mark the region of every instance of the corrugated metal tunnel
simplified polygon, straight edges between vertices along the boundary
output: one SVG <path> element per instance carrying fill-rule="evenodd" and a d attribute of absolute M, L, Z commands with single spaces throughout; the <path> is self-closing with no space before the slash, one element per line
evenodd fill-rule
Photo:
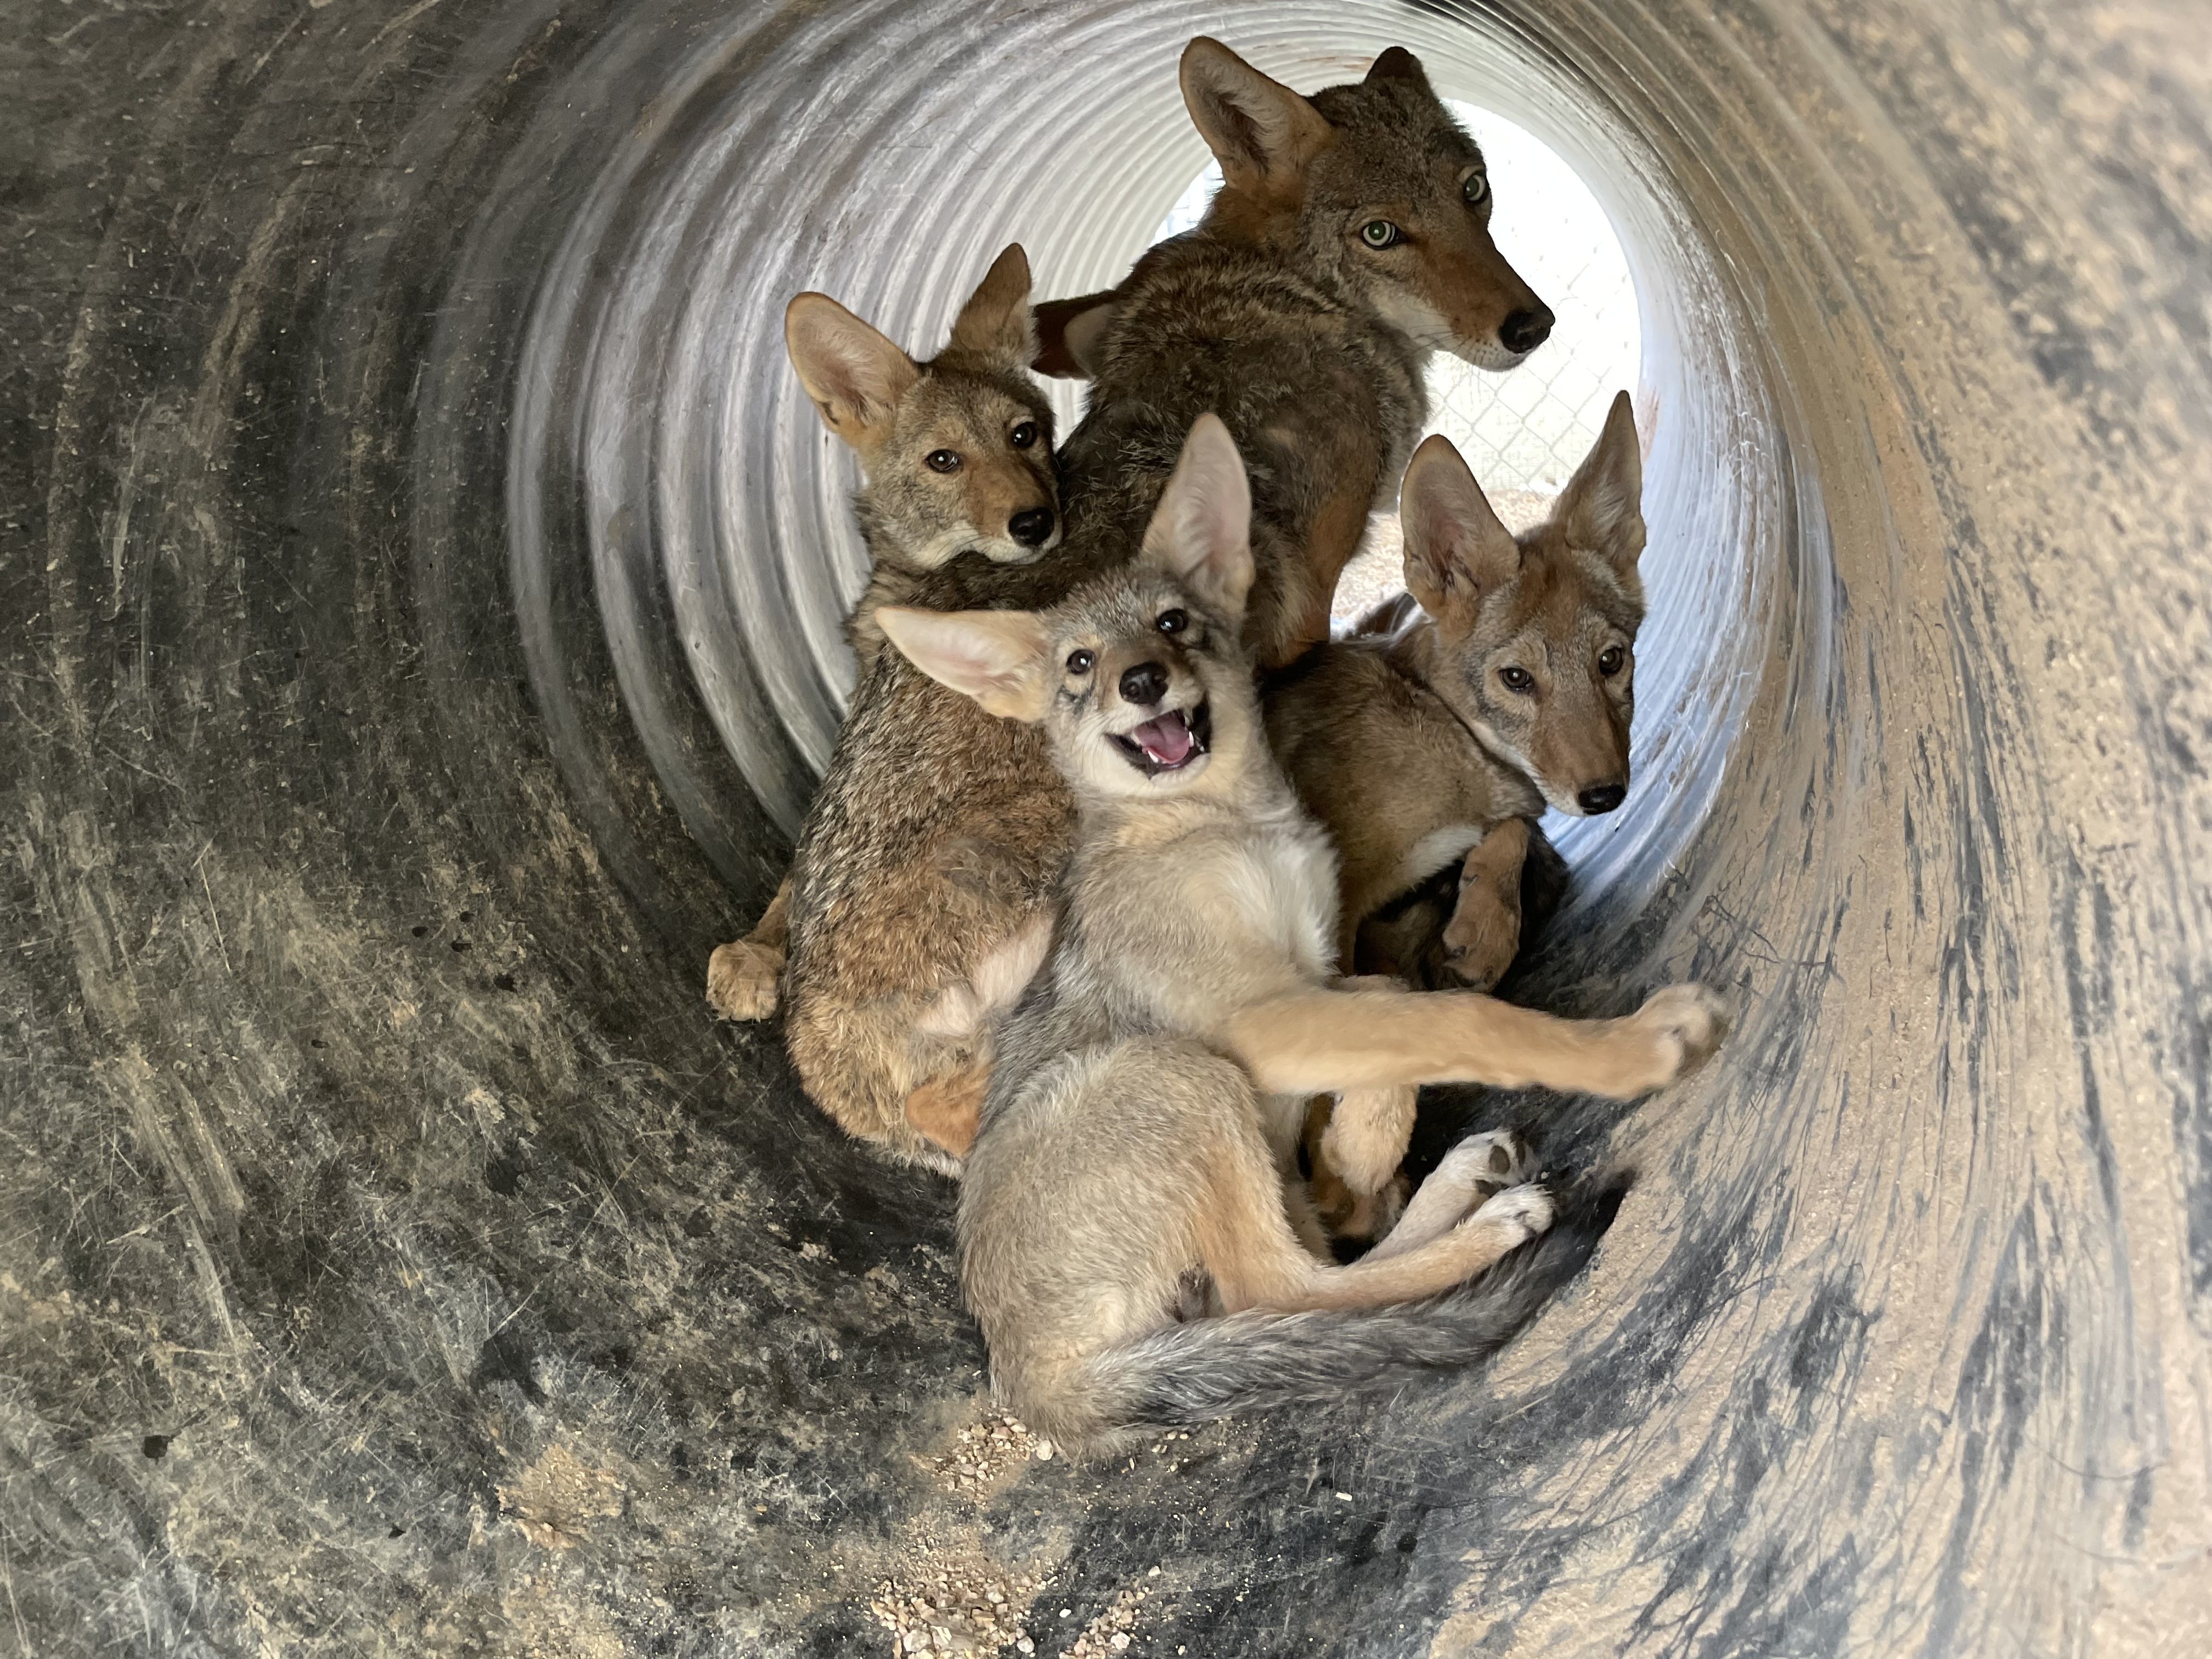
<path fill-rule="evenodd" d="M 890 1651 L 871 1601 L 989 1585 L 1043 1654 L 2160 1654 L 2212 1650 L 2212 1053 L 2205 1013 L 2212 733 L 2212 26 L 2194 0 L 1743 0 L 1018 3 L 215 0 L 192 13 L 7 6 L 0 450 L 0 1651 L 780 1654 Z M 1716 1064 L 1644 1108 L 1468 1094 L 1429 1103 L 1426 1143 L 1467 1122 L 1531 1124 L 1559 1167 L 1630 1166 L 1638 1180 L 1589 1273 L 1486 1371 L 1312 1416 L 1224 1424 L 1108 1468 L 1010 1456 L 976 1430 L 983 1355 L 951 1280 L 950 1188 L 847 1145 L 798 1092 L 773 1030 L 714 1025 L 701 1000 L 704 960 L 774 890 L 851 679 L 836 622 L 862 569 L 845 471 L 790 376 L 775 319 L 791 293 L 819 287 L 921 347 L 1008 240 L 1064 295 L 1115 279 L 1206 162 L 1175 89 L 1176 52 L 1202 30 L 1301 89 L 1354 76 L 1389 44 L 1564 156 L 1620 232 L 1639 311 L 1650 545 L 1631 805 L 1561 834 L 1577 884 L 1517 994 L 1600 1013 L 1684 976 L 1727 987 L 1740 1024 Z"/>

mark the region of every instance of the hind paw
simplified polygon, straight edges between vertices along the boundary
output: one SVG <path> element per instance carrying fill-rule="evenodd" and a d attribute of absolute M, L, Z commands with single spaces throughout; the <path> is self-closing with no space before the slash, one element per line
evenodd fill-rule
<path fill-rule="evenodd" d="M 1525 1183 L 1510 1187 L 1486 1200 L 1462 1225 L 1491 1227 L 1513 1234 L 1515 1244 L 1535 1237 L 1550 1229 L 1555 1216 L 1555 1205 L 1549 1193 L 1539 1184 Z"/>
<path fill-rule="evenodd" d="M 1462 1188 L 1471 1207 L 1479 1206 L 1504 1188 L 1528 1182 L 1536 1171 L 1534 1158 L 1526 1139 L 1515 1131 L 1504 1129 L 1469 1135 L 1448 1152 L 1431 1179 L 1442 1179 Z"/>
<path fill-rule="evenodd" d="M 707 1000 L 718 1016 L 735 1021 L 756 1021 L 767 1018 L 776 1010 L 779 994 L 779 978 L 783 963 L 782 954 L 742 939 L 720 946 L 711 955 L 708 973 Z"/>
<path fill-rule="evenodd" d="M 1522 924 L 1516 867 L 1515 882 L 1509 891 L 1500 891 L 1500 879 L 1492 873 L 1476 868 L 1480 849 L 1467 859 L 1469 875 L 1463 877 L 1458 902 L 1441 936 L 1444 969 L 1461 987 L 1487 992 L 1506 973 L 1519 949 Z"/>

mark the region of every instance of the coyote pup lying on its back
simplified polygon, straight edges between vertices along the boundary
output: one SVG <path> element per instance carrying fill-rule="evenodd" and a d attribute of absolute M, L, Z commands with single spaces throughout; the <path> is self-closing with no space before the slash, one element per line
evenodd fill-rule
<path fill-rule="evenodd" d="M 1520 1163 L 1508 1137 L 1480 1137 L 1445 1160 L 1382 1245 L 1350 1267 L 1328 1261 L 1294 1173 L 1303 1091 L 1344 1090 L 1341 1114 L 1371 1114 L 1389 1168 L 1402 1155 L 1413 1085 L 1452 1079 L 1547 1085 L 1627 1098 L 1673 1080 L 1712 1042 L 1716 1005 L 1697 987 L 1671 987 L 1624 1020 L 1565 1021 L 1465 992 L 1428 994 L 1329 984 L 1337 923 L 1334 854 L 1268 757 L 1239 623 L 1253 577 L 1245 473 L 1225 427 L 1208 415 L 1194 426 L 1133 568 L 1097 580 L 1047 613 L 879 611 L 884 635 L 925 671 L 1000 714 L 1040 724 L 1079 803 L 1077 838 L 1048 964 L 1006 1022 L 959 1206 L 963 1284 L 990 1346 L 997 1389 L 1026 1421 L 1075 1446 L 1110 1444 L 1122 1431 L 1335 1395 L 1481 1358 L 1504 1340 L 1580 1255 L 1565 1246 L 1463 1297 L 1424 1310 L 1375 1311 L 1452 1288 L 1550 1225 L 1553 1209 L 1540 1188 L 1517 1184 L 1474 1206 L 1481 1178 Z M 1201 1269 L 1219 1317 L 1176 1322 Z"/>

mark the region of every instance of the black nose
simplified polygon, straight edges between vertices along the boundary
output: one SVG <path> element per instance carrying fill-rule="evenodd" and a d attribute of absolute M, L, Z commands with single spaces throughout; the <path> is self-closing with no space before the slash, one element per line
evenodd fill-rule
<path fill-rule="evenodd" d="M 1168 686 L 1168 672 L 1158 663 L 1147 662 L 1131 667 L 1123 673 L 1119 683 L 1120 694 L 1129 703 L 1139 705 L 1157 704 L 1164 696 Z"/>
<path fill-rule="evenodd" d="M 1009 532 L 1018 543 L 1029 547 L 1041 546 L 1053 532 L 1054 515 L 1050 509 L 1040 507 L 1023 510 L 1012 515 L 1008 526 Z"/>
<path fill-rule="evenodd" d="M 1580 790 L 1577 797 L 1577 805 L 1588 814 L 1603 814 L 1615 810 L 1624 800 L 1626 792 L 1626 786 L 1617 783 L 1605 783 Z"/>
<path fill-rule="evenodd" d="M 1519 355 L 1532 351 L 1547 339 L 1555 322 L 1554 314 L 1540 302 L 1532 309 L 1518 310 L 1510 314 L 1499 326 L 1499 339 L 1508 349 Z"/>

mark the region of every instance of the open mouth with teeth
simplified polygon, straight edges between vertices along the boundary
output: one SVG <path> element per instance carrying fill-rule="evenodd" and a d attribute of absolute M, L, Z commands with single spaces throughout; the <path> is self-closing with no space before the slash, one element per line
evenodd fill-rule
<path fill-rule="evenodd" d="M 1209 751 L 1210 709 L 1202 703 L 1194 709 L 1169 711 L 1124 734 L 1108 734 L 1130 763 L 1152 777 L 1190 768 Z"/>

